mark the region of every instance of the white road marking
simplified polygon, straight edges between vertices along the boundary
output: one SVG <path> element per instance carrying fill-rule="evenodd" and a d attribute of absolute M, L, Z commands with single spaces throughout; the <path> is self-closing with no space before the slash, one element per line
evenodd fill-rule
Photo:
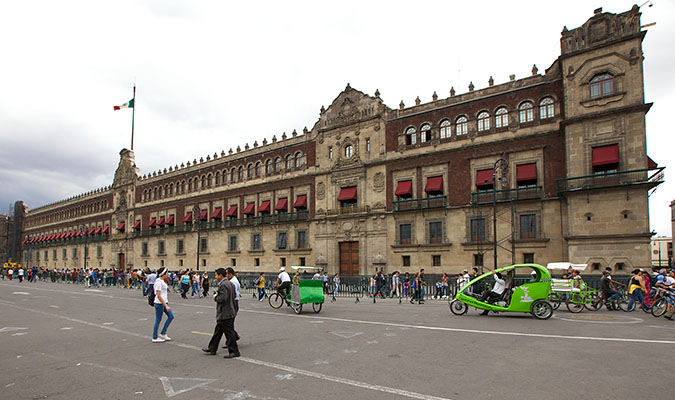
<path fill-rule="evenodd" d="M 172 397 L 177 395 L 194 389 L 200 387 L 207 385 L 215 381 L 215 379 L 182 378 L 176 377 L 165 377 L 163 376 L 159 378 L 162 383 L 165 393 L 167 397 Z"/>
<path fill-rule="evenodd" d="M 139 318 L 138 321 L 146 321 L 149 319 L 147 318 Z"/>
<path fill-rule="evenodd" d="M 675 327 L 661 326 L 657 326 L 651 325 L 648 327 L 654 328 L 671 329 L 675 330 Z"/>
<path fill-rule="evenodd" d="M 23 330 L 27 330 L 29 328 L 25 327 L 4 327 L 0 329 L 0 333 L 11 332 Z"/>
<path fill-rule="evenodd" d="M 105 293 L 105 291 L 96 289 L 86 289 L 83 291 L 87 292 L 104 293 Z"/>
<path fill-rule="evenodd" d="M 64 327 L 60 328 L 60 330 L 71 330 L 74 328 L 72 327 Z"/>
<path fill-rule="evenodd" d="M 22 358 L 22 355 L 17 355 L 16 359 L 17 358 L 18 359 Z"/>
<path fill-rule="evenodd" d="M 365 343 L 370 344 L 378 344 L 378 341 L 376 340 L 372 340 L 374 341 L 368 341 Z"/>
<path fill-rule="evenodd" d="M 309 321 L 309 323 L 314 324 L 321 324 L 325 322 L 323 321 Z"/>
<path fill-rule="evenodd" d="M 634 324 L 644 322 L 644 320 L 640 318 L 631 317 L 623 316 L 609 317 L 620 319 L 619 321 L 605 320 L 594 320 L 591 318 L 597 318 L 596 316 L 590 315 L 583 315 L 578 318 L 567 318 L 556 316 L 555 315 L 551 318 L 564 321 L 573 322 L 591 323 L 600 324 Z M 580 318 L 582 317 L 588 317 L 586 318 Z"/>
<path fill-rule="evenodd" d="M 355 353 L 359 352 L 356 350 L 350 349 L 347 349 L 343 350 L 344 353 L 349 354 Z"/>
<path fill-rule="evenodd" d="M 363 332 L 330 332 L 330 333 L 343 338 L 347 339 L 363 334 Z"/>
<path fill-rule="evenodd" d="M 113 322 L 107 322 L 103 323 L 103 325 L 112 325 L 115 323 Z"/>
<path fill-rule="evenodd" d="M 391 337 L 398 336 L 394 333 L 390 332 L 386 332 L 385 331 L 384 336 Z"/>
<path fill-rule="evenodd" d="M 292 374 L 278 374 L 274 377 L 279 381 L 288 380 L 290 380 L 294 379 L 295 376 Z"/>
<path fill-rule="evenodd" d="M 11 335 L 12 336 L 22 336 L 27 334 L 27 332 L 17 332 Z"/>
<path fill-rule="evenodd" d="M 323 360 L 319 359 L 314 361 L 314 365 L 328 365 L 329 363 L 329 361 L 327 360 Z"/>
<path fill-rule="evenodd" d="M 14 386 L 16 384 L 13 382 L 5 385 L 6 389 L 8 387 Z"/>
<path fill-rule="evenodd" d="M 24 292 L 18 291 L 19 292 L 14 292 L 11 294 L 20 295 L 28 295 L 32 294 L 28 292 Z"/>

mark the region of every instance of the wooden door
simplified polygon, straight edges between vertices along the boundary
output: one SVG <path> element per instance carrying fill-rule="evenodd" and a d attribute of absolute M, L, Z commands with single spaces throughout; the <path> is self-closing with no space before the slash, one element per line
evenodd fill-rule
<path fill-rule="evenodd" d="M 125 254 L 123 253 L 119 253 L 118 256 L 118 268 L 125 269 L 126 269 L 125 264 Z"/>
<path fill-rule="evenodd" d="M 350 242 L 339 242 L 340 258 L 340 275 L 359 275 L 359 241 L 354 241 Z"/>

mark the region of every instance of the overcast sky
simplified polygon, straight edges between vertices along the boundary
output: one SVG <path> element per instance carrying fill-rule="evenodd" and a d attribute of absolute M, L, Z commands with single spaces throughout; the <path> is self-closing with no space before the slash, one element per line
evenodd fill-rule
<path fill-rule="evenodd" d="M 0 65 L 0 213 L 5 213 L 15 200 L 23 200 L 32 208 L 111 184 L 121 149 L 130 146 L 131 110 L 113 111 L 113 107 L 131 99 L 134 81 L 137 85 L 134 151 L 142 174 L 268 138 L 314 125 L 322 105 L 328 106 L 347 84 L 372 96 L 377 88 L 388 107 L 396 108 L 401 100 L 412 106 L 417 95 L 427 103 L 435 90 L 442 99 L 453 85 L 458 93 L 466 92 L 470 81 L 479 89 L 487 86 L 490 75 L 498 85 L 515 73 L 518 79 L 529 75 L 534 63 L 542 74 L 560 54 L 560 31 L 581 26 L 599 5 L 613 14 L 629 10 L 634 2 L 621 0 L 596 3 L 579 0 L 561 2 L 527 1 L 436 1 L 247 2 L 154 0 L 103 2 L 102 1 L 5 1 L 0 10 L 0 35 L 3 44 Z M 647 116 L 648 154 L 666 170 L 669 180 L 650 197 L 651 228 L 663 235 L 671 235 L 669 202 L 675 198 L 670 158 L 673 142 L 667 109 L 675 109 L 672 73 L 675 6 L 672 1 L 654 0 L 654 7 L 643 7 L 642 25 L 653 22 L 644 41 L 645 99 L 655 104 Z"/>

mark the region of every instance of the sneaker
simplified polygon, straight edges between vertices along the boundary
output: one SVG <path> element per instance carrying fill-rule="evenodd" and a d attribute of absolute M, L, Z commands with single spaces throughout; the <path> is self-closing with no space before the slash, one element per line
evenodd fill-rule
<path fill-rule="evenodd" d="M 165 339 L 161 338 L 157 337 L 159 338 L 153 339 L 152 338 L 152 342 L 155 343 L 160 343 L 165 342 Z"/>
<path fill-rule="evenodd" d="M 159 338 L 160 338 L 164 340 L 165 341 L 171 341 L 171 338 L 166 335 L 161 335 L 160 333 Z"/>

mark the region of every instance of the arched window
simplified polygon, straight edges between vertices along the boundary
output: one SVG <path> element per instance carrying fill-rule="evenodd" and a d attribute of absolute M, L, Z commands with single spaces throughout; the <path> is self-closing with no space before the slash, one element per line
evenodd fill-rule
<path fill-rule="evenodd" d="M 159 199 L 158 198 L 158 191 L 156 187 L 153 190 L 153 200 Z"/>
<path fill-rule="evenodd" d="M 216 186 L 220 185 L 220 171 L 217 171 L 215 175 L 215 184 Z"/>
<path fill-rule="evenodd" d="M 415 127 L 411 127 L 406 130 L 405 137 L 406 145 L 413 145 L 417 143 L 417 136 Z"/>
<path fill-rule="evenodd" d="M 244 170 L 242 166 L 241 165 L 238 169 L 238 179 L 239 181 L 243 181 L 244 179 Z"/>
<path fill-rule="evenodd" d="M 165 197 L 169 197 L 170 196 L 169 191 L 170 186 L 167 183 L 164 188 L 163 196 Z"/>
<path fill-rule="evenodd" d="M 431 140 L 431 126 L 428 124 L 423 124 L 420 130 L 421 139 L 420 137 L 420 142 L 425 143 L 423 142 L 427 142 Z"/>
<path fill-rule="evenodd" d="M 203 190 L 206 186 L 206 176 L 204 175 L 202 175 L 201 180 L 201 187 Z"/>
<path fill-rule="evenodd" d="M 186 190 L 185 191 L 186 187 L 186 183 L 184 179 L 181 184 L 181 193 L 184 194 Z"/>
<path fill-rule="evenodd" d="M 291 154 L 289 154 L 285 157 L 286 161 L 286 169 L 292 169 L 294 166 L 294 162 L 293 158 Z"/>
<path fill-rule="evenodd" d="M 540 119 L 542 119 L 553 118 L 555 114 L 554 111 L 554 103 L 552 99 L 553 98 L 548 97 L 543 99 L 542 99 L 539 104 L 540 112 Z"/>
<path fill-rule="evenodd" d="M 525 123 L 533 121 L 533 106 L 531 102 L 525 102 L 520 105 L 519 110 L 519 119 L 520 123 Z"/>
<path fill-rule="evenodd" d="M 592 99 L 610 95 L 614 93 L 614 76 L 609 73 L 603 73 L 594 76 L 590 82 L 590 98 Z"/>
<path fill-rule="evenodd" d="M 450 138 L 451 136 L 451 124 L 449 120 L 443 120 L 440 124 L 440 139 Z"/>
<path fill-rule="evenodd" d="M 230 181 L 231 183 L 235 183 L 237 180 L 237 173 L 235 168 L 232 168 L 230 174 Z"/>
<path fill-rule="evenodd" d="M 462 136 L 466 134 L 467 134 L 468 122 L 467 118 L 464 116 L 460 116 L 456 121 L 456 135 L 458 136 Z"/>
<path fill-rule="evenodd" d="M 477 123 L 478 121 L 478 131 L 480 132 L 485 131 L 490 129 L 490 118 L 489 113 L 485 112 L 481 112 L 478 116 Z"/>
<path fill-rule="evenodd" d="M 352 145 L 349 144 L 344 147 L 344 152 L 345 158 L 351 158 L 353 154 L 353 149 Z"/>
<path fill-rule="evenodd" d="M 505 107 L 501 107 L 496 111 L 495 124 L 496 128 L 508 127 L 508 112 L 506 108 Z"/>
<path fill-rule="evenodd" d="M 266 161 L 266 166 L 265 170 L 267 175 L 271 174 L 273 171 L 272 161 L 273 160 L 269 159 L 267 160 Z"/>
<path fill-rule="evenodd" d="M 303 164 L 303 155 L 301 152 L 297 152 L 295 155 L 295 167 L 298 168 L 302 166 Z"/>
<path fill-rule="evenodd" d="M 209 187 L 209 189 L 212 185 L 212 175 L 210 172 L 207 176 L 207 187 Z"/>
<path fill-rule="evenodd" d="M 262 174 L 262 166 L 261 162 L 257 162 L 255 166 L 255 177 L 260 177 Z"/>
<path fill-rule="evenodd" d="M 228 179 L 228 172 L 225 168 L 222 173 L 222 183 L 223 185 L 227 183 Z"/>
<path fill-rule="evenodd" d="M 276 157 L 275 159 L 275 163 L 274 168 L 275 168 L 275 172 L 280 172 L 282 167 L 282 162 L 280 157 Z"/>
<path fill-rule="evenodd" d="M 254 165 L 251 163 L 249 163 L 247 167 L 247 177 L 248 179 L 252 179 L 254 176 Z"/>

